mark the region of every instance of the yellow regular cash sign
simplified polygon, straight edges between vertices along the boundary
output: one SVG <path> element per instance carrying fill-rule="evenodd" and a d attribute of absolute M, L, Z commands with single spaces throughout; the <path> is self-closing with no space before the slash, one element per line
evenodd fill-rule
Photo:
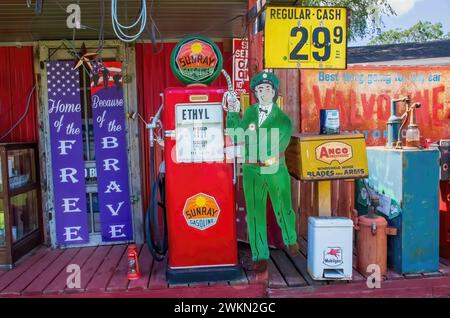
<path fill-rule="evenodd" d="M 347 41 L 347 8 L 339 7 L 300 7 L 268 6 L 266 10 L 265 35 L 265 49 L 264 56 L 266 68 L 294 68 L 317 69 L 346 69 Z"/>

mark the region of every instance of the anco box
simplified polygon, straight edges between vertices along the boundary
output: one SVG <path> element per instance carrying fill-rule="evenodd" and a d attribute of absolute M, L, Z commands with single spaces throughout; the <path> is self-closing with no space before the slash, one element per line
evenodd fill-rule
<path fill-rule="evenodd" d="M 288 147 L 285 152 L 287 166 L 291 175 L 298 179 L 306 181 L 314 181 L 340 179 L 347 179 L 364 178 L 368 176 L 368 168 L 365 139 L 363 134 L 348 134 L 328 135 L 306 134 L 294 134 Z"/>

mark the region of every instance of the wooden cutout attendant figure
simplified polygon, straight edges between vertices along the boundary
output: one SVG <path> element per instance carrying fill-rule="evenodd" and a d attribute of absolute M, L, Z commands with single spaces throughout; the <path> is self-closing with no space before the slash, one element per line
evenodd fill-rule
<path fill-rule="evenodd" d="M 278 97 L 279 79 L 272 73 L 264 71 L 251 78 L 251 88 L 259 103 L 249 106 L 241 120 L 239 116 L 239 103 L 232 94 L 227 94 L 228 110 L 226 122 L 227 129 L 234 129 L 235 137 L 239 128 L 248 134 L 253 133 L 257 136 L 253 141 L 246 137 L 244 143 L 243 183 L 247 214 L 247 224 L 255 272 L 264 272 L 267 268 L 267 261 L 270 257 L 267 239 L 266 204 L 268 194 L 270 196 L 277 222 L 282 232 L 283 241 L 291 255 L 295 256 L 299 254 L 296 229 L 296 219 L 291 200 L 291 192 L 290 177 L 285 163 L 284 152 L 290 141 L 293 129 L 292 121 L 280 108 L 276 102 Z M 256 153 L 256 160 L 252 160 L 251 153 Z"/>

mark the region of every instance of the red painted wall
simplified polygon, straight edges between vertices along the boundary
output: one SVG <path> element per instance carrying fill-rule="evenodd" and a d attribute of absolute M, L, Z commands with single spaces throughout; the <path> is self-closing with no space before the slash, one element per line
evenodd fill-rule
<path fill-rule="evenodd" d="M 0 137 L 4 135 L 17 121 L 23 115 L 26 108 L 28 97 L 35 83 L 33 63 L 33 47 L 28 46 L 20 48 L 14 47 L 0 47 Z M 28 113 L 16 128 L 10 134 L 0 141 L 1 142 L 37 142 L 38 138 L 38 134 L 36 92 L 33 92 L 29 106 Z"/>

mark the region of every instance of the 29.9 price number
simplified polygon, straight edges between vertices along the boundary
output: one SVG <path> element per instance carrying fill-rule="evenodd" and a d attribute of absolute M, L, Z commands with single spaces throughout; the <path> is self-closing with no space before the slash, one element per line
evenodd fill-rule
<path fill-rule="evenodd" d="M 325 62 L 329 60 L 331 55 L 331 49 L 333 44 L 341 44 L 344 40 L 344 34 L 342 26 L 335 26 L 332 30 L 332 35 L 329 28 L 321 27 L 317 27 L 312 29 L 311 33 L 308 28 L 302 26 L 294 27 L 290 30 L 291 44 L 294 44 L 289 53 L 289 60 L 294 61 L 309 61 L 311 56 L 316 62 Z"/>

